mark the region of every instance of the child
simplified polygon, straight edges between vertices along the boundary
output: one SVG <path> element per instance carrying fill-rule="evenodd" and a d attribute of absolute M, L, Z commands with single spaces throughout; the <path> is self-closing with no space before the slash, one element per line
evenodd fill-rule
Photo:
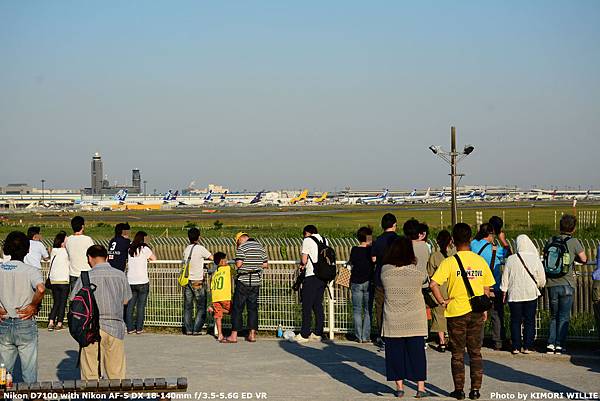
<path fill-rule="evenodd" d="M 214 273 L 211 280 L 212 305 L 208 309 L 208 313 L 213 313 L 218 333 L 217 341 L 220 341 L 224 338 L 222 330 L 222 322 L 223 314 L 229 314 L 231 309 L 231 299 L 232 293 L 231 288 L 231 268 L 228 264 L 226 254 L 222 252 L 218 252 L 214 254 L 214 260 L 215 266 L 209 270 L 210 274 Z"/>

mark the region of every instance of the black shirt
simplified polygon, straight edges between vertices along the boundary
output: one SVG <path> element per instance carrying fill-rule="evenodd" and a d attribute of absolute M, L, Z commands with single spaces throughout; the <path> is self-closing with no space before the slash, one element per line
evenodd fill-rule
<path fill-rule="evenodd" d="M 122 271 L 125 271 L 126 264 L 128 259 L 128 251 L 131 241 L 121 236 L 113 238 L 109 243 L 108 250 L 108 261 L 112 267 Z"/>
<path fill-rule="evenodd" d="M 383 259 L 385 254 L 387 250 L 394 240 L 398 238 L 398 235 L 392 231 L 388 231 L 390 232 L 385 232 L 379 236 L 373 245 L 371 253 L 373 257 L 376 257 L 375 279 L 375 283 L 377 287 L 383 287 L 381 279 L 381 271 Z"/>
<path fill-rule="evenodd" d="M 349 262 L 352 266 L 351 273 L 351 283 L 361 284 L 371 280 L 374 272 L 374 265 L 371 258 L 371 247 L 366 247 L 354 246 L 351 250 Z"/>

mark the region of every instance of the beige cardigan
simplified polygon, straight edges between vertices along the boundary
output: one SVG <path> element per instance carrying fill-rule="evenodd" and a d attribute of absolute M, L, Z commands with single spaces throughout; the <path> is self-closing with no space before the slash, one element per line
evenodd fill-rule
<path fill-rule="evenodd" d="M 384 265 L 382 269 L 381 278 L 384 290 L 383 337 L 412 337 L 428 335 L 426 308 L 422 291 L 428 284 L 428 277 L 426 272 L 414 265 L 400 267 L 391 265 Z"/>

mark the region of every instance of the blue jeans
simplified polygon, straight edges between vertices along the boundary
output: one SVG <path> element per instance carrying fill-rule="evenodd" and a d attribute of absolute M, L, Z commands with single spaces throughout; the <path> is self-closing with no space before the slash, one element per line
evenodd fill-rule
<path fill-rule="evenodd" d="M 32 383 L 37 382 L 37 365 L 38 331 L 35 319 L 24 320 L 8 318 L 0 323 L 0 361 L 5 364 L 6 369 L 12 372 L 18 355 L 21 362 L 23 381 L 27 383 Z M 15 377 L 15 382 L 19 381 Z"/>
<path fill-rule="evenodd" d="M 143 330 L 145 315 L 145 310 L 149 292 L 149 283 L 145 283 L 147 284 L 131 285 L 132 297 L 127 305 L 126 316 L 126 320 L 127 330 L 130 332 L 135 330 L 139 331 Z M 136 311 L 136 318 L 134 322 L 134 308 Z"/>
<path fill-rule="evenodd" d="M 204 325 L 206 317 L 206 289 L 204 284 L 200 287 L 194 289 L 190 283 L 184 289 L 183 321 L 185 334 L 190 334 L 199 333 Z M 193 318 L 194 310 L 194 304 L 196 308 L 196 314 L 195 319 Z"/>
<path fill-rule="evenodd" d="M 570 285 L 564 285 L 560 286 L 548 287 L 550 306 L 550 324 L 549 329 L 548 344 L 552 344 L 556 346 L 560 346 L 564 347 L 568 333 L 571 309 L 573 304 L 574 290 Z"/>
<path fill-rule="evenodd" d="M 509 302 L 510 313 L 511 313 L 510 319 L 511 331 L 512 349 L 520 351 L 522 347 L 527 350 L 532 350 L 534 346 L 535 330 L 535 318 L 537 306 L 537 298 L 536 300 L 517 302 Z M 523 324 L 523 335 L 521 338 L 521 327 Z"/>
<path fill-rule="evenodd" d="M 259 305 L 258 301 L 260 289 L 260 286 L 250 286 L 246 285 L 240 281 L 236 279 L 233 297 L 231 316 L 232 328 L 233 331 L 240 331 L 243 327 L 243 321 L 242 314 L 245 306 L 247 309 L 247 326 L 249 330 L 258 330 L 258 325 L 259 321 L 258 316 L 258 311 Z"/>
<path fill-rule="evenodd" d="M 353 282 L 351 286 L 353 309 L 354 330 L 356 338 L 361 341 L 370 341 L 372 305 L 372 291 L 370 291 L 370 283 L 368 280 L 367 282 L 358 284 Z"/>

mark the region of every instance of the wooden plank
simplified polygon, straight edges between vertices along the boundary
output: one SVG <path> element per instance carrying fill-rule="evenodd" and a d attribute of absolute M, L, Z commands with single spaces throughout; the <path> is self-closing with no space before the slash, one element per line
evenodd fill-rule
<path fill-rule="evenodd" d="M 121 388 L 123 391 L 127 391 L 132 389 L 132 380 L 130 379 L 125 379 L 121 380 Z"/>
<path fill-rule="evenodd" d="M 78 382 L 80 382 L 80 380 L 66 380 L 64 381 L 63 382 L 63 390 L 67 392 L 72 391 L 73 391 L 78 388 L 77 383 Z"/>
<path fill-rule="evenodd" d="M 143 380 L 144 384 L 144 388 L 152 390 L 155 389 L 155 380 L 152 378 L 146 378 Z"/>
<path fill-rule="evenodd" d="M 156 378 L 155 381 L 155 388 L 158 390 L 166 389 L 167 387 L 166 379 L 164 378 Z"/>
<path fill-rule="evenodd" d="M 142 390 L 143 388 L 143 380 L 141 379 L 133 379 L 132 382 L 132 386 L 133 390 Z"/>
<path fill-rule="evenodd" d="M 110 387 L 109 386 L 110 383 L 108 379 L 100 379 L 98 382 L 98 391 L 102 392 L 107 391 L 108 391 Z"/>
<path fill-rule="evenodd" d="M 63 382 L 61 381 L 56 381 L 52 382 L 52 391 L 55 392 L 62 392 L 63 390 Z"/>
<path fill-rule="evenodd" d="M 30 383 L 29 390 L 32 391 L 39 391 L 41 390 L 41 386 L 39 382 L 34 382 L 36 383 Z"/>
<path fill-rule="evenodd" d="M 171 378 L 166 378 L 167 389 L 177 389 L 177 378 L 169 377 Z"/>
<path fill-rule="evenodd" d="M 177 379 L 177 388 L 180 389 L 184 390 L 187 389 L 188 386 L 187 379 L 186 377 L 181 377 Z"/>
<path fill-rule="evenodd" d="M 83 381 L 83 388 L 80 390 L 86 391 L 90 391 L 92 392 L 97 391 L 98 387 L 98 380 L 86 380 L 88 381 Z"/>
<path fill-rule="evenodd" d="M 120 391 L 121 389 L 121 380 L 119 379 L 110 379 L 109 382 L 109 387 L 111 391 Z"/>
<path fill-rule="evenodd" d="M 45 382 L 41 382 L 40 387 L 43 392 L 49 392 L 52 388 L 52 382 L 48 381 L 43 381 Z"/>
<path fill-rule="evenodd" d="M 27 383 L 19 382 L 21 383 L 16 383 L 16 391 L 20 393 L 21 392 L 25 392 L 29 391 L 29 384 Z"/>

